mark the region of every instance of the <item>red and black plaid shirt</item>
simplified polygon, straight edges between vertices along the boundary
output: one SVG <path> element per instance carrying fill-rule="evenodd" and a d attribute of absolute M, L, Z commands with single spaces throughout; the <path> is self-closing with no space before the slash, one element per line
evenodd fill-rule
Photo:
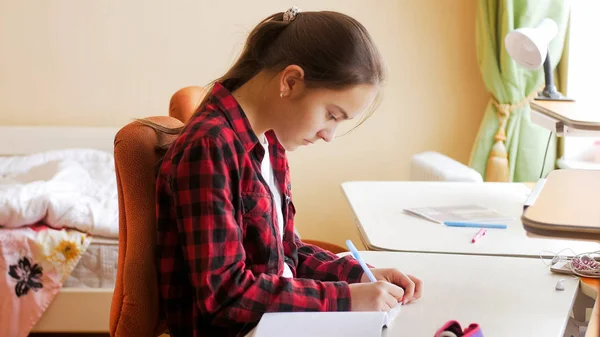
<path fill-rule="evenodd" d="M 260 319 L 264 312 L 291 311 L 345 311 L 350 309 L 349 283 L 359 282 L 363 271 L 353 258 L 338 258 L 335 254 L 304 243 L 295 235 L 293 221 L 295 212 L 291 197 L 291 184 L 285 151 L 272 132 L 267 133 L 271 162 L 282 197 L 284 223 L 283 244 L 279 239 L 279 231 L 273 197 L 260 172 L 264 150 L 236 100 L 223 85 L 216 83 L 203 110 L 195 115 L 165 155 L 157 178 L 158 266 L 160 295 L 170 333 L 174 336 L 238 336 L 246 334 Z M 283 278 L 284 263 L 288 264 L 295 278 Z"/>

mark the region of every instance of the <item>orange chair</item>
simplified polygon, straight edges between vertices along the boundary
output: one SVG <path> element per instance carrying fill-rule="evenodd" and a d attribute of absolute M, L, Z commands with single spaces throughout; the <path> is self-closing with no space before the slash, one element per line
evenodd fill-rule
<path fill-rule="evenodd" d="M 179 90 L 171 97 L 169 107 L 169 116 L 176 118 L 185 124 L 196 110 L 207 92 L 203 87 L 195 86 L 189 86 Z"/>
<path fill-rule="evenodd" d="M 117 181 L 119 205 L 119 248 L 117 278 L 111 304 L 110 323 L 110 334 L 114 337 L 125 337 L 136 336 L 143 337 L 159 335 L 166 330 L 160 319 L 157 277 L 155 262 L 156 230 L 155 207 L 155 168 L 162 154 L 156 149 L 175 140 L 176 135 L 157 132 L 151 127 L 136 120 L 122 128 L 115 137 L 115 166 Z M 184 125 L 173 117 L 161 116 L 147 119 L 169 128 L 178 128 Z"/>

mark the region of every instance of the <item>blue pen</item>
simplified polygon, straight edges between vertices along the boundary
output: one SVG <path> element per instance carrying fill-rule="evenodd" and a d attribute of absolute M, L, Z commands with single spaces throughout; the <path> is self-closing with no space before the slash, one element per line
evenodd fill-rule
<path fill-rule="evenodd" d="M 452 227 L 464 227 L 483 228 L 502 229 L 506 229 L 508 225 L 504 224 L 487 224 L 483 223 L 463 222 L 454 222 L 446 221 L 448 222 L 444 222 L 444 225 Z"/>
<path fill-rule="evenodd" d="M 346 240 L 346 245 L 350 251 L 352 255 L 359 263 L 365 273 L 371 282 L 375 282 L 377 281 L 372 273 L 362 258 L 359 254 L 356 248 L 353 244 L 351 240 Z"/>

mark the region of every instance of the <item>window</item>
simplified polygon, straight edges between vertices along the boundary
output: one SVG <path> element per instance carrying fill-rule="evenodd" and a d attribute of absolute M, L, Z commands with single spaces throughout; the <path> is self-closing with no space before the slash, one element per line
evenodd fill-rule
<path fill-rule="evenodd" d="M 600 116 L 600 102 L 598 98 L 600 91 L 600 49 L 599 39 L 600 31 L 600 1 L 592 0 L 571 0 L 571 9 L 568 76 L 567 84 L 568 96 L 580 101 L 596 100 L 598 108 L 597 112 Z M 599 147 L 595 144 L 600 138 L 600 132 L 598 138 L 584 137 L 565 137 L 565 152 L 564 157 L 568 161 L 582 157 L 585 153 L 589 153 L 594 146 Z M 573 167 L 567 163 L 559 161 L 559 167 Z M 570 166 L 562 166 L 566 164 Z"/>

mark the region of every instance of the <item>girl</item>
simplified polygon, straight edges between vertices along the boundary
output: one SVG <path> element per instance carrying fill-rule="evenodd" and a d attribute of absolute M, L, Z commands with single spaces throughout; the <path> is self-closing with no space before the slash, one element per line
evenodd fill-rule
<path fill-rule="evenodd" d="M 251 329 L 265 312 L 284 311 L 370 311 L 389 310 L 400 302 L 404 304 L 420 298 L 423 284 L 416 278 L 393 269 L 371 269 L 379 282 L 369 282 L 358 263 L 349 257 L 339 258 L 334 254 L 303 242 L 295 235 L 293 220 L 295 211 L 291 196 L 291 186 L 286 152 L 321 141 L 332 142 L 338 124 L 362 116 L 374 102 L 383 78 L 382 63 L 378 52 L 365 28 L 354 19 L 336 12 L 299 12 L 295 7 L 283 13 L 277 13 L 262 21 L 250 34 L 242 54 L 230 70 L 215 82 L 211 90 L 165 155 L 157 178 L 158 262 L 160 295 L 170 333 L 174 336 L 242 336 Z"/>

